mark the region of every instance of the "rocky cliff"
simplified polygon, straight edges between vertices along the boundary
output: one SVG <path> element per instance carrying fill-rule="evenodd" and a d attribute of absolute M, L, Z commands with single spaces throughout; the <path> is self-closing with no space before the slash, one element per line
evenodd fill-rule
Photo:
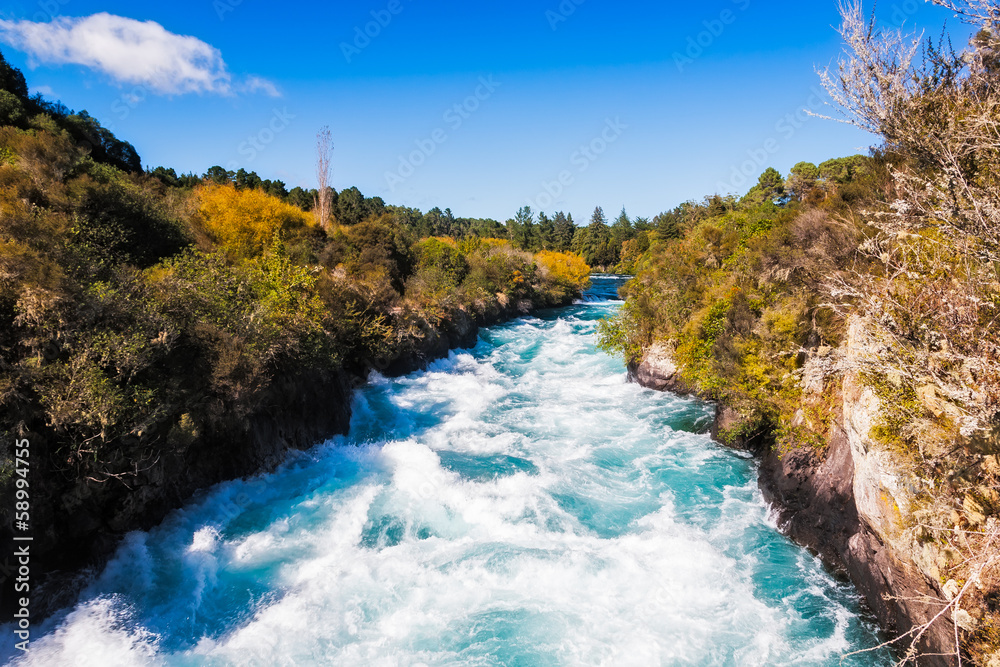
<path fill-rule="evenodd" d="M 764 495 L 777 511 L 779 527 L 795 540 L 817 553 L 830 567 L 849 576 L 883 627 L 894 637 L 929 622 L 948 602 L 941 579 L 942 555 L 935 543 L 921 542 L 912 529 L 914 499 L 907 464 L 872 441 L 870 434 L 879 414 L 880 402 L 872 389 L 864 385 L 857 370 L 860 357 L 868 353 L 863 320 L 853 320 L 846 341 L 840 350 L 821 348 L 810 353 L 803 370 L 803 405 L 833 397 L 835 418 L 828 428 L 825 446 L 780 452 L 769 442 L 741 442 L 736 444 L 756 450 L 760 458 L 759 484 Z M 630 368 L 630 378 L 651 389 L 688 393 L 666 346 L 656 345 L 647 350 L 642 360 Z M 917 648 L 926 655 L 921 665 L 956 665 L 952 657 L 931 654 L 955 653 L 955 628 L 949 610 L 923 634 Z M 738 417 L 725 406 L 718 406 L 715 433 L 730 427 Z M 804 410 L 795 419 L 806 419 Z"/>

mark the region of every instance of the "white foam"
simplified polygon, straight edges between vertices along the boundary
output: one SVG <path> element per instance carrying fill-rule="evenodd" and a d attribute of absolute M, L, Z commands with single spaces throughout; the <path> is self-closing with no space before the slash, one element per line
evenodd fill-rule
<path fill-rule="evenodd" d="M 62 624 L 52 633 L 31 643 L 29 652 L 21 658 L 13 661 L 13 665 L 52 667 L 67 665 L 82 667 L 120 667 L 149 666 L 165 664 L 164 658 L 157 653 L 157 637 L 142 627 L 137 627 L 129 623 L 129 608 L 122 599 L 114 597 L 102 597 L 82 604 L 70 613 Z"/>

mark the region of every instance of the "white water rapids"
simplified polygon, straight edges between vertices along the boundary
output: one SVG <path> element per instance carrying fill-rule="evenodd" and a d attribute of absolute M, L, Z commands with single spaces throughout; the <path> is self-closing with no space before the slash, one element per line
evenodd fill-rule
<path fill-rule="evenodd" d="M 712 443 L 706 434 L 711 406 L 627 384 L 622 364 L 595 349 L 595 321 L 619 306 L 601 300 L 484 330 L 478 346 L 435 363 L 428 371 L 391 381 L 378 377 L 356 394 L 351 434 L 290 457 L 275 473 L 222 484 L 201 494 L 150 532 L 132 533 L 74 606 L 44 623 L 27 656 L 16 656 L 7 631 L 0 655 L 18 665 L 162 665 L 167 666 L 238 665 L 517 665 L 874 665 L 892 662 L 884 652 L 839 660 L 843 653 L 878 644 L 877 633 L 861 616 L 855 593 L 777 531 L 757 490 L 753 460 Z"/>

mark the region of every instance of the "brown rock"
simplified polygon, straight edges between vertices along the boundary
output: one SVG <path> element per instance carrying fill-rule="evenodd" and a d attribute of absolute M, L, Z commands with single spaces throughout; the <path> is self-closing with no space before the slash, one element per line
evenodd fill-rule
<path fill-rule="evenodd" d="M 666 343 L 658 342 L 646 350 L 640 363 L 629 366 L 629 379 L 644 387 L 660 391 L 667 391 L 679 394 L 688 394 L 693 393 L 690 388 L 685 385 L 679 376 L 679 370 L 674 360 L 672 351 Z"/>

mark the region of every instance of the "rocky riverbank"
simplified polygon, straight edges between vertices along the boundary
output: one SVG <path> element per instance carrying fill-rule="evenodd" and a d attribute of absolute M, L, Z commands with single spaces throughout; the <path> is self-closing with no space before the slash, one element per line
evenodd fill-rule
<path fill-rule="evenodd" d="M 817 349 L 809 355 L 803 372 L 803 404 L 833 396 L 835 418 L 824 447 L 780 452 L 766 434 L 755 434 L 730 444 L 756 452 L 760 461 L 759 485 L 767 501 L 776 509 L 780 528 L 793 539 L 816 553 L 832 568 L 850 578 L 886 632 L 895 637 L 927 623 L 948 603 L 948 583 L 941 583 L 942 555 L 938 546 L 917 540 L 906 527 L 913 523 L 914 497 L 903 465 L 869 438 L 881 406 L 872 389 L 862 383 L 853 361 L 866 352 L 863 322 L 854 320 L 842 349 Z M 667 347 L 661 344 L 647 349 L 640 363 L 630 366 L 629 373 L 631 380 L 651 389 L 689 394 Z M 949 611 L 925 631 L 917 648 L 926 655 L 920 664 L 945 666 L 955 664 L 955 626 Z M 719 405 L 712 436 L 732 429 L 740 418 L 731 408 Z"/>

